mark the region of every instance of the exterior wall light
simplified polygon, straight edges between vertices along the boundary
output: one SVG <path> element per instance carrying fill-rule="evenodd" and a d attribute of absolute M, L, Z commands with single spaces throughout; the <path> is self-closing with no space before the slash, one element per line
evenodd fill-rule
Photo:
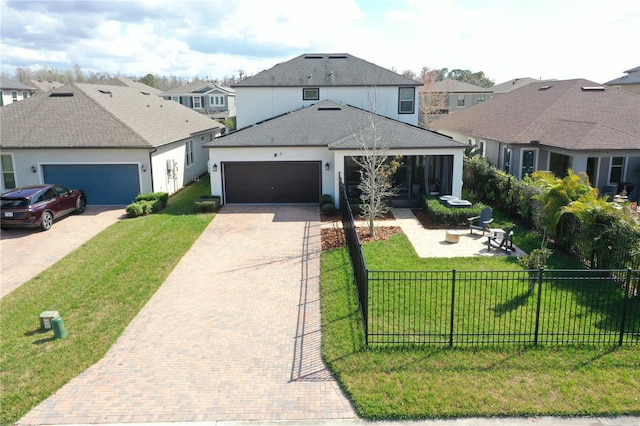
<path fill-rule="evenodd" d="M 215 162 L 212 166 L 212 170 L 213 172 L 217 172 L 218 168 L 217 164 Z"/>
<path fill-rule="evenodd" d="M 144 164 L 142 164 L 141 167 L 142 172 L 146 172 L 146 165 Z"/>
<path fill-rule="evenodd" d="M 31 169 L 32 173 L 36 173 L 37 171 L 37 170 L 35 166 L 36 165 L 32 165 L 30 169 Z"/>
<path fill-rule="evenodd" d="M 330 170 L 330 164 L 328 161 L 325 165 L 325 170 L 328 171 Z"/>

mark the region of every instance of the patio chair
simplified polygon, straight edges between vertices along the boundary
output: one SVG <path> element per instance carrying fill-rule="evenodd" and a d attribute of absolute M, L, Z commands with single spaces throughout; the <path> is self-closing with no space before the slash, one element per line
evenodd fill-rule
<path fill-rule="evenodd" d="M 516 251 L 513 246 L 513 242 L 512 240 L 514 232 L 513 232 L 515 227 L 512 227 L 507 230 L 498 234 L 494 233 L 488 236 L 488 240 L 487 243 L 489 252 L 493 248 L 500 250 L 510 255 L 511 253 Z"/>
<path fill-rule="evenodd" d="M 469 223 L 470 233 L 473 234 L 473 229 L 481 231 L 483 235 L 489 228 L 489 224 L 493 221 L 492 214 L 492 209 L 489 207 L 485 207 L 481 212 L 479 216 L 472 217 L 468 218 Z"/>

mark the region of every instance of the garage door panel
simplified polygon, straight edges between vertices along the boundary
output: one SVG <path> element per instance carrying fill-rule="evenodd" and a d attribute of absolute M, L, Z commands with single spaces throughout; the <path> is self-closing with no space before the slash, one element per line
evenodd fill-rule
<path fill-rule="evenodd" d="M 230 163 L 223 163 L 223 176 L 225 191 L 225 202 L 230 203 L 319 203 L 321 188 L 320 162 L 234 162 Z"/>
<path fill-rule="evenodd" d="M 88 205 L 126 205 L 134 201 L 136 196 L 140 193 L 139 173 L 137 165 L 133 164 L 58 164 L 54 165 L 43 165 L 44 183 L 54 183 L 83 190 L 87 196 Z"/>

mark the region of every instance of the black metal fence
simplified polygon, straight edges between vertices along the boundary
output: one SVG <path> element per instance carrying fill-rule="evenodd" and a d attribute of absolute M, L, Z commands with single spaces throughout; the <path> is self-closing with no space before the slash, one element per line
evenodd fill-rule
<path fill-rule="evenodd" d="M 420 345 L 555 344 L 640 344 L 640 270 L 548 270 L 486 271 L 368 271 L 353 216 L 340 180 L 340 211 L 360 304 L 366 344 L 391 346 Z"/>

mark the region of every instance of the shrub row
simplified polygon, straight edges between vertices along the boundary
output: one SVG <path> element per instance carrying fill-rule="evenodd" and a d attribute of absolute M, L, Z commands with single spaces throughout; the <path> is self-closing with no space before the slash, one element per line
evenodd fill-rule
<path fill-rule="evenodd" d="M 328 216 L 332 216 L 337 215 L 338 212 L 334 202 L 333 197 L 329 194 L 323 194 L 321 197 L 321 212 Z"/>
<path fill-rule="evenodd" d="M 161 210 L 167 205 L 169 196 L 168 193 L 162 192 L 155 192 L 153 193 L 147 193 L 138 195 L 135 202 L 126 206 L 126 215 L 131 218 L 150 214 Z"/>
<path fill-rule="evenodd" d="M 442 204 L 437 198 L 430 197 L 425 200 L 425 208 L 427 216 L 435 222 L 453 226 L 468 224 L 468 218 L 480 215 L 481 210 L 487 206 L 482 203 L 475 203 L 471 208 L 451 208 Z"/>
<path fill-rule="evenodd" d="M 201 196 L 195 201 L 195 205 L 194 210 L 199 213 L 213 212 L 219 209 L 221 204 L 221 200 L 220 196 Z"/>

